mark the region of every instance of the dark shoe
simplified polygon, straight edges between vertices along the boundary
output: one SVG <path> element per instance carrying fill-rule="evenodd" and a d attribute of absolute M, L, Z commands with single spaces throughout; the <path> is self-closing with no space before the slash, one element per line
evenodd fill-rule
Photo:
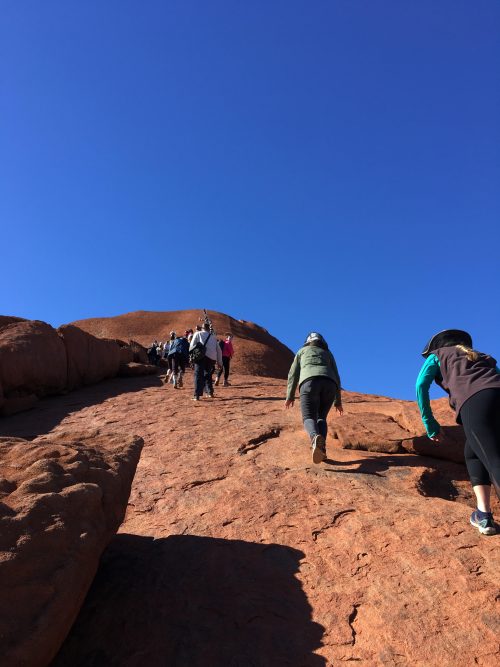
<path fill-rule="evenodd" d="M 195 396 L 191 399 L 194 401 L 198 401 L 200 400 L 199 396 Z"/>
<path fill-rule="evenodd" d="M 326 445 L 324 436 L 318 434 L 313 438 L 312 443 L 312 454 L 313 462 L 316 464 L 323 462 L 326 458 Z"/>
<path fill-rule="evenodd" d="M 483 515 L 480 517 L 477 509 L 470 515 L 470 523 L 479 530 L 480 533 L 484 535 L 493 535 L 497 533 L 496 528 L 493 519 L 492 513 L 480 513 Z"/>

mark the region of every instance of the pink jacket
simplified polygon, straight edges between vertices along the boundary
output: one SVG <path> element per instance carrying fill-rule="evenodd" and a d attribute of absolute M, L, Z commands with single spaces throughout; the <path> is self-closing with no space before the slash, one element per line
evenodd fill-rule
<path fill-rule="evenodd" d="M 222 356 L 225 357 L 230 357 L 230 358 L 234 355 L 234 351 L 233 346 L 231 341 L 224 340 L 224 346 L 222 352 Z"/>

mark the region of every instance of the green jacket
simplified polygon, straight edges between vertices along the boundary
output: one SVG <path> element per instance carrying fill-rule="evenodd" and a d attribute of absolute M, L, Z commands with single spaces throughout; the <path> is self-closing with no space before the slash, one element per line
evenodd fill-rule
<path fill-rule="evenodd" d="M 296 355 L 293 362 L 288 375 L 287 400 L 294 399 L 297 386 L 302 384 L 306 380 L 318 376 L 322 376 L 327 377 L 334 381 L 337 387 L 337 394 L 334 403 L 335 407 L 341 405 L 341 383 L 335 360 L 331 352 L 320 347 L 307 345 L 301 348 Z"/>

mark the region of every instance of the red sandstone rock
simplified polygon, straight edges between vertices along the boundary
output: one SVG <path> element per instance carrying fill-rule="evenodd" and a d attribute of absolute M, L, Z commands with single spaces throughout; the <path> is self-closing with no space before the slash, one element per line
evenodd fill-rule
<path fill-rule="evenodd" d="M 232 364 L 234 372 L 262 376 L 286 378 L 293 358 L 293 353 L 284 345 L 263 328 L 253 323 L 235 319 L 222 313 L 210 312 L 210 316 L 219 337 L 221 337 L 227 332 L 233 333 L 234 337 L 235 356 Z M 203 311 L 187 310 L 183 311 L 151 312 L 139 311 L 109 318 L 95 318 L 76 321 L 75 325 L 98 337 L 118 338 L 126 340 L 133 338 L 148 347 L 154 339 L 164 341 L 168 339 L 171 330 L 182 333 L 189 328 L 193 328 L 200 323 L 200 315 Z"/>
<path fill-rule="evenodd" d="M 82 385 L 94 384 L 104 379 L 116 376 L 119 369 L 121 353 L 119 345 L 115 341 L 100 339 L 93 336 L 73 325 L 63 325 L 57 331 L 64 342 L 67 354 L 67 388 L 71 390 Z"/>
<path fill-rule="evenodd" d="M 0 610 L 0 650 L 2 667 L 45 667 L 57 651 L 77 614 L 96 571 L 100 555 L 123 519 L 133 477 L 142 446 L 142 440 L 138 437 L 96 434 L 79 437 L 73 433 L 60 433 L 56 436 L 41 437 L 31 442 L 13 438 L 0 438 L 0 589 L 3 595 Z"/>
<path fill-rule="evenodd" d="M 131 363 L 120 364 L 119 375 L 123 377 L 136 377 L 146 375 L 153 375 L 158 373 L 158 367 L 150 364 L 145 364 L 130 362 Z"/>
<path fill-rule="evenodd" d="M 43 401 L 36 411 L 2 420 L 0 427 L 14 435 L 50 428 L 56 432 L 97 427 L 102 435 L 118 429 L 142 434 L 146 443 L 135 477 L 126 519 L 106 553 L 79 616 L 52 667 L 81 667 L 91 664 L 204 667 L 214 665 L 309 665 L 328 667 L 350 661 L 368 665 L 438 665 L 445 667 L 499 664 L 500 537 L 484 538 L 467 523 L 473 502 L 464 466 L 417 455 L 343 450 L 338 440 L 329 439 L 327 463 L 313 466 L 298 407 L 284 411 L 285 382 L 234 375 L 232 387 L 218 387 L 215 399 L 191 402 L 192 374 L 187 372 L 185 391 L 161 384 L 156 376 L 106 381 L 73 394 Z M 362 432 L 365 412 L 397 415 L 407 404 L 384 398 L 345 393 L 345 417 L 331 416 L 330 427 L 340 431 L 344 420 L 356 415 Z M 366 425 L 377 435 L 378 421 Z"/>
<path fill-rule="evenodd" d="M 10 398 L 0 401 L 0 414 L 3 416 L 8 416 L 31 409 L 37 404 L 38 400 L 37 396 L 34 394 L 28 394 L 28 395 Z"/>
<path fill-rule="evenodd" d="M 0 315 L 0 330 L 4 329 L 7 326 L 11 324 L 25 321 L 27 321 L 23 318 L 12 316 L 6 316 Z"/>
<path fill-rule="evenodd" d="M 342 448 L 391 453 L 400 453 L 409 452 L 459 462 L 464 462 L 463 452 L 465 439 L 462 427 L 456 424 L 454 413 L 449 406 L 447 399 L 439 399 L 431 402 L 434 414 L 442 426 L 447 440 L 445 445 L 437 445 L 426 436 L 417 405 L 413 402 L 349 392 L 344 392 L 345 415 L 343 419 L 335 422 L 332 431 Z"/>
<path fill-rule="evenodd" d="M 0 385 L 2 386 L 5 398 L 11 397 L 16 398 L 32 394 L 40 397 L 64 391 L 66 387 L 67 364 L 64 344 L 52 327 L 44 322 L 36 321 L 22 321 L 8 325 L 0 331 Z"/>

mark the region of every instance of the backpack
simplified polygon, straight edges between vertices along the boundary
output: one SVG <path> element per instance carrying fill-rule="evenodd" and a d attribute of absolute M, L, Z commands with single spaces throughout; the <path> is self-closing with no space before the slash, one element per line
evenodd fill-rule
<path fill-rule="evenodd" d="M 196 343 L 196 344 L 193 348 L 189 353 L 190 361 L 195 364 L 200 364 L 206 356 L 206 346 L 211 335 L 212 335 L 210 332 L 204 344 L 200 341 Z"/>

